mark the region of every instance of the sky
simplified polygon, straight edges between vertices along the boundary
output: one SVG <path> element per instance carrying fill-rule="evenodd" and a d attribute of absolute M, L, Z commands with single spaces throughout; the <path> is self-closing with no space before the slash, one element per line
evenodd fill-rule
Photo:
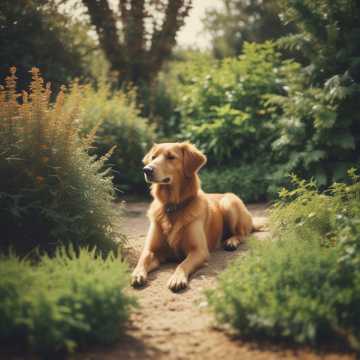
<path fill-rule="evenodd" d="M 180 30 L 177 37 L 177 41 L 179 46 L 184 47 L 197 47 L 201 49 L 206 49 L 210 47 L 210 40 L 209 35 L 202 32 L 203 27 L 201 19 L 205 16 L 205 10 L 208 8 L 220 7 L 222 2 L 221 0 L 193 0 L 193 7 L 190 11 L 190 13 L 185 22 L 185 24 Z"/>

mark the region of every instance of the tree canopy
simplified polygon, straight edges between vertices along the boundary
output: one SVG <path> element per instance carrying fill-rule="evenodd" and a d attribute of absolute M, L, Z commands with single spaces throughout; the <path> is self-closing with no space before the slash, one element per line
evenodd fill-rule
<path fill-rule="evenodd" d="M 7 74 L 10 66 L 16 66 L 19 79 L 18 87 L 23 89 L 30 76 L 29 71 L 34 66 L 38 67 L 50 82 L 56 87 L 65 84 L 75 77 L 86 77 L 90 76 L 88 55 L 94 44 L 87 34 L 87 29 L 84 24 L 75 21 L 60 13 L 55 3 L 45 0 L 19 0 L 14 2 L 8 1 L 0 1 L 0 74 Z"/>
<path fill-rule="evenodd" d="M 203 21 L 205 30 L 211 34 L 213 54 L 219 58 L 241 54 L 244 42 L 262 42 L 271 39 L 276 39 L 292 30 L 294 26 L 288 25 L 284 25 L 278 15 L 280 11 L 277 0 L 222 0 L 222 8 L 209 8 Z"/>

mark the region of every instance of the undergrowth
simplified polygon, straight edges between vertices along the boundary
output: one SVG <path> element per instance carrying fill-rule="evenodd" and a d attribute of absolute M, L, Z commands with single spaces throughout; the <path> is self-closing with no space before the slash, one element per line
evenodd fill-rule
<path fill-rule="evenodd" d="M 11 68 L 11 75 L 6 78 L 4 87 L 0 87 L 0 225 L 1 234 L 0 251 L 12 247 L 18 254 L 26 254 L 37 247 L 52 253 L 59 244 L 72 244 L 76 248 L 82 246 L 96 247 L 105 254 L 117 247 L 114 229 L 114 219 L 118 216 L 112 204 L 114 193 L 111 179 L 107 174 L 104 164 L 111 154 L 111 151 L 98 159 L 88 154 L 95 135 L 95 129 L 84 139 L 79 138 L 79 104 L 81 100 L 81 93 L 77 94 L 78 98 L 70 108 L 63 105 L 66 98 L 63 90 L 57 95 L 55 105 L 50 102 L 51 91 L 49 84 L 45 85 L 37 69 L 32 69 L 32 79 L 29 92 L 17 93 L 15 68 Z"/>
<path fill-rule="evenodd" d="M 245 256 L 239 257 L 221 277 L 218 288 L 207 293 L 210 305 L 220 322 L 229 324 L 243 337 L 288 340 L 297 343 L 317 344 L 331 341 L 335 338 L 345 340 L 353 349 L 360 350 L 360 274 L 358 270 L 360 263 L 360 177 L 350 170 L 351 183 L 335 183 L 326 192 L 320 192 L 314 182 L 308 182 L 292 177 L 294 187 L 290 190 L 282 190 L 279 200 L 271 211 L 270 220 L 272 227 L 272 236 L 265 241 L 251 240 L 249 252 Z"/>
<path fill-rule="evenodd" d="M 141 160 L 155 139 L 155 135 L 153 127 L 149 124 L 148 120 L 140 115 L 140 111 L 137 107 L 135 100 L 135 93 L 130 91 L 127 93 L 120 91 L 112 92 L 109 86 L 104 83 L 100 83 L 96 90 L 90 85 L 79 86 L 77 83 L 73 83 L 67 101 L 67 106 L 71 106 L 72 103 L 77 102 L 78 93 L 80 92 L 82 97 L 79 116 L 81 129 L 81 133 L 86 135 L 91 133 L 92 129 L 98 125 L 94 142 L 94 146 L 89 153 L 100 157 L 107 153 L 115 144 L 116 146 L 109 161 L 114 184 L 119 191 L 124 194 L 146 192 L 147 188 L 143 177 Z"/>
<path fill-rule="evenodd" d="M 19 348 L 23 348 L 41 354 L 46 358 L 55 353 L 67 353 L 85 345 L 104 344 L 112 344 L 121 334 L 121 329 L 128 318 L 129 312 L 135 301 L 124 293 L 124 289 L 128 282 L 127 267 L 125 263 L 111 256 L 104 259 L 96 255 L 94 250 L 81 249 L 78 254 L 72 249 L 58 248 L 53 258 L 44 255 L 36 265 L 25 259 L 21 260 L 13 255 L 0 257 L 0 340 L 3 345 Z"/>

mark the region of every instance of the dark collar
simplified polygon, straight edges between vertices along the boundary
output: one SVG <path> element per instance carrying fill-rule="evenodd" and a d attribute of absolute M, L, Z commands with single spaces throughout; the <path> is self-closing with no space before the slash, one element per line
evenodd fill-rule
<path fill-rule="evenodd" d="M 174 213 L 186 207 L 193 199 L 193 197 L 191 197 L 179 203 L 169 203 L 164 205 L 165 213 L 170 214 Z"/>

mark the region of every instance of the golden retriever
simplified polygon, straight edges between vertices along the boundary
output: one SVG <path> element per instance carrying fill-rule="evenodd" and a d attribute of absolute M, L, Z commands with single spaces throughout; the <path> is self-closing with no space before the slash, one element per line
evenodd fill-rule
<path fill-rule="evenodd" d="M 236 249 L 243 238 L 251 233 L 254 229 L 252 217 L 241 199 L 232 193 L 218 194 L 205 194 L 200 187 L 200 181 L 197 173 L 206 162 L 206 157 L 192 144 L 186 143 L 171 143 L 155 144 L 143 159 L 145 180 L 151 184 L 151 193 L 154 199 L 150 206 L 148 213 L 150 224 L 144 247 L 136 267 L 132 274 L 132 283 L 133 287 L 145 285 L 149 272 L 159 267 L 161 263 L 172 258 L 176 258 L 182 261 L 168 281 L 168 287 L 173 291 L 184 289 L 188 283 L 190 275 L 207 261 L 210 252 L 215 250 L 222 241 L 225 249 L 230 250 Z"/>

